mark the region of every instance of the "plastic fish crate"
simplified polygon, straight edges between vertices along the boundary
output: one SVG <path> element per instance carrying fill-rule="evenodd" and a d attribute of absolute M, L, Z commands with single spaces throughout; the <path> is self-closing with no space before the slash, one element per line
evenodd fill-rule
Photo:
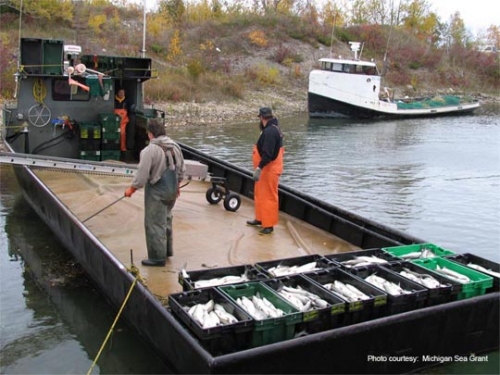
<path fill-rule="evenodd" d="M 293 338 L 296 330 L 296 325 L 302 322 L 303 316 L 296 308 L 279 295 L 272 289 L 261 282 L 256 281 L 254 282 L 215 287 L 225 293 L 235 304 L 237 299 L 244 296 L 250 298 L 257 294 L 265 298 L 276 307 L 284 311 L 285 315 L 278 318 L 271 318 L 259 320 L 253 319 L 254 327 L 251 343 L 252 347 L 256 347 L 268 344 L 274 343 Z"/>
<path fill-rule="evenodd" d="M 92 122 L 88 123 L 89 122 L 83 122 L 79 124 L 80 130 L 80 139 L 101 139 L 101 133 L 102 133 L 100 124 Z"/>
<path fill-rule="evenodd" d="M 430 243 L 423 243 L 421 244 L 416 244 L 400 246 L 392 247 L 382 248 L 382 250 L 393 255 L 394 256 L 399 258 L 403 260 L 413 260 L 411 259 L 403 258 L 402 256 L 415 252 L 419 252 L 425 249 L 428 249 L 438 257 L 442 257 L 457 254 L 450 250 L 444 249 L 434 244 Z M 422 259 L 421 257 L 416 259 Z"/>
<path fill-rule="evenodd" d="M 268 270 L 279 265 L 286 266 L 301 266 L 305 265 L 309 263 L 316 262 L 316 267 L 322 269 L 337 266 L 327 260 L 321 255 L 313 254 L 314 255 L 309 255 L 297 257 L 287 258 L 276 260 L 256 263 L 255 266 L 258 270 L 266 274 L 270 278 L 280 277 L 273 274 Z"/>
<path fill-rule="evenodd" d="M 346 311 L 346 301 L 334 295 L 301 274 L 277 278 L 261 281 L 270 287 L 278 293 L 282 290 L 284 286 L 295 288 L 301 288 L 316 295 L 328 303 L 326 307 L 303 312 L 303 322 L 296 325 L 296 333 L 306 332 L 309 334 L 319 332 L 344 326 L 345 315 Z"/>
<path fill-rule="evenodd" d="M 120 126 L 121 118 L 119 115 L 112 113 L 100 113 L 99 116 L 99 122 L 102 126 L 102 138 L 108 140 L 115 140 L 120 138 L 120 131 L 121 133 Z"/>
<path fill-rule="evenodd" d="M 398 261 L 398 259 L 390 254 L 381 250 L 382 249 L 369 249 L 340 253 L 331 254 L 323 256 L 336 266 L 348 270 L 353 267 L 346 266 L 343 262 L 353 260 L 357 257 L 362 256 L 374 256 L 383 259 L 389 263 L 394 261 Z"/>
<path fill-rule="evenodd" d="M 198 290 L 187 292 L 183 292 L 169 295 L 169 306 L 173 314 L 178 317 L 199 340 L 206 349 L 214 355 L 224 354 L 249 348 L 249 342 L 251 341 L 253 329 L 253 319 L 242 309 L 218 290 L 214 288 L 207 288 L 209 289 Z M 234 316 L 238 319 L 237 323 L 222 325 L 210 328 L 204 328 L 188 314 L 187 310 L 197 304 L 205 304 L 211 300 L 214 300 L 214 302 L 223 306 L 226 311 Z"/>
<path fill-rule="evenodd" d="M 347 308 L 344 323 L 346 325 L 354 324 L 378 318 L 386 315 L 387 294 L 379 289 L 374 287 L 362 279 L 340 268 L 331 268 L 319 271 L 306 273 L 303 276 L 313 281 L 330 293 L 346 301 Z M 327 289 L 323 285 L 334 282 L 336 280 L 350 284 L 369 296 L 370 299 L 351 302 Z"/>
<path fill-rule="evenodd" d="M 115 139 L 108 139 L 104 138 L 102 139 L 101 148 L 103 150 L 116 151 L 120 151 L 120 140 L 119 138 Z"/>
<path fill-rule="evenodd" d="M 237 276 L 246 275 L 250 282 L 251 281 L 261 279 L 267 279 L 266 275 L 260 272 L 252 265 L 242 265 L 240 266 L 222 267 L 218 268 L 189 271 L 186 273 L 190 276 L 188 278 L 184 277 L 183 273 L 179 271 L 178 278 L 179 284 L 181 284 L 184 291 L 199 289 L 195 287 L 195 282 L 203 280 L 208 280 L 216 278 L 220 278 L 226 276 Z M 234 282 L 229 284 L 235 284 Z"/>
<path fill-rule="evenodd" d="M 101 140 L 99 139 L 82 139 L 82 137 L 79 141 L 79 150 L 82 151 L 97 151 L 101 150 Z"/>
<path fill-rule="evenodd" d="M 428 297 L 426 302 L 426 306 L 433 306 L 457 300 L 457 295 L 462 292 L 462 284 L 447 278 L 438 273 L 428 271 L 428 269 L 408 261 L 401 261 L 382 266 L 398 274 L 406 268 L 411 271 L 423 274 L 429 274 L 442 284 L 444 285 L 436 288 L 427 288 L 429 292 Z"/>
<path fill-rule="evenodd" d="M 430 258 L 426 259 L 418 259 L 410 261 L 435 272 L 436 272 L 437 266 L 441 267 L 445 267 L 451 270 L 467 276 L 472 281 L 462 284 L 462 292 L 457 295 L 458 300 L 470 298 L 476 296 L 485 294 L 485 290 L 493 286 L 493 278 L 473 269 L 447 259 L 441 258 Z"/>
<path fill-rule="evenodd" d="M 80 151 L 80 159 L 84 160 L 95 161 L 100 161 L 101 155 L 100 156 L 101 151 Z"/>
<path fill-rule="evenodd" d="M 468 266 L 469 262 L 475 264 L 497 273 L 500 273 L 500 264 L 492 261 L 469 253 L 459 254 L 446 256 L 445 258 L 450 260 L 461 264 L 489 276 L 493 277 L 493 285 L 491 289 L 487 288 L 487 292 L 492 291 L 500 291 L 500 278 L 497 276 L 489 274 L 489 273 L 474 269 L 473 267 L 469 267 Z"/>
<path fill-rule="evenodd" d="M 420 284 L 405 278 L 398 274 L 387 269 L 377 265 L 357 267 L 349 271 L 367 282 L 366 278 L 374 274 L 389 281 L 398 285 L 403 289 L 411 291 L 411 293 L 399 295 L 393 295 L 381 288 L 382 291 L 387 293 L 387 300 L 386 311 L 387 315 L 394 315 L 400 313 L 414 310 L 425 307 L 429 292 L 427 288 Z M 370 284 L 378 288 L 375 284 Z"/>
<path fill-rule="evenodd" d="M 121 152 L 121 151 L 117 150 L 119 151 L 102 150 L 101 153 L 101 161 L 112 160 L 120 160 Z"/>
<path fill-rule="evenodd" d="M 119 128 L 121 120 L 121 117 L 113 112 L 109 112 L 111 113 L 100 113 L 99 116 L 99 122 L 103 127 L 107 127 L 110 129 L 115 129 Z"/>

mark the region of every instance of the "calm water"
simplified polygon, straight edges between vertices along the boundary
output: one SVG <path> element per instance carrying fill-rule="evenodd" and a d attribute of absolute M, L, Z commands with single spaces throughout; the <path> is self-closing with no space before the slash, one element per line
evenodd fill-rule
<path fill-rule="evenodd" d="M 311 120 L 299 117 L 280 120 L 286 144 L 285 171 L 281 182 L 334 204 L 459 253 L 471 252 L 500 263 L 500 108 L 491 105 L 473 116 L 382 122 L 370 122 Z M 80 374 L 88 371 L 115 317 L 115 313 L 64 251 L 48 229 L 36 216 L 21 197 L 9 166 L 0 166 L 0 279 L 1 295 L 0 314 L 1 374 Z M 258 137 L 257 123 L 205 128 L 169 129 L 170 135 L 177 140 L 250 170 L 251 145 Z M 128 327 L 120 323 L 92 373 L 164 373 L 168 371 Z M 434 369 L 432 373 L 500 373 L 499 356 L 496 352 L 488 354 L 488 364 L 453 364 Z"/>

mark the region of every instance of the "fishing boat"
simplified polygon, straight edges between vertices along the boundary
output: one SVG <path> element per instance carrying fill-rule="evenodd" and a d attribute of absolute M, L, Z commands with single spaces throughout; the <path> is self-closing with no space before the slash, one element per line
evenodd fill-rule
<path fill-rule="evenodd" d="M 421 97 L 408 97 L 396 98 L 392 90 L 384 86 L 383 78 L 378 69 L 376 62 L 359 59 L 362 44 L 358 42 L 350 42 L 353 58 L 327 57 L 319 59 L 319 68 L 311 71 L 309 75 L 308 92 L 308 110 L 310 118 L 333 117 L 344 117 L 365 119 L 390 118 L 429 117 L 451 115 L 469 114 L 480 107 L 480 103 L 475 99 L 453 95 L 441 95 Z"/>
<path fill-rule="evenodd" d="M 126 321 L 175 373 L 403 373 L 433 366 L 455 356 L 478 356 L 499 347 L 499 294 L 497 280 L 478 272 L 481 282 L 468 291 L 450 283 L 447 294 L 434 296 L 437 302 L 430 304 L 430 291 L 421 288 L 407 299 L 394 299 L 377 287 L 370 287 L 358 276 L 341 266 L 339 257 L 360 254 L 379 254 L 386 249 L 423 244 L 423 240 L 364 218 L 284 185 L 279 186 L 280 221 L 272 235 L 263 236 L 245 222 L 253 217 L 253 179 L 250 171 L 181 144 L 188 167 L 186 181 L 174 210 L 174 254 L 163 267 L 144 267 L 137 261 L 147 255 L 143 222 L 143 194 L 140 189 L 132 198 L 121 199 L 136 170 L 137 153 L 146 143 L 145 125 L 150 118 L 165 119 L 164 112 L 143 105 L 143 84 L 156 77 L 150 58 L 81 55 L 78 48 L 65 49 L 64 41 L 24 38 L 20 41 L 21 59 L 16 77 L 16 102 L 6 104 L 3 110 L 3 136 L 8 152 L 0 153 L 0 162 L 11 164 L 25 199 L 85 270 L 96 285 Z M 295 262 L 317 265 L 290 278 L 290 282 L 309 286 L 329 301 L 326 310 L 309 313 L 300 312 L 280 297 L 274 287 L 284 281 L 269 274 L 269 265 L 290 265 Z M 186 308 L 213 300 L 232 307 L 239 317 L 238 324 L 205 328 L 195 323 Z M 283 318 L 255 319 L 237 305 L 237 294 L 260 291 L 282 306 L 286 313 Z M 370 301 L 350 303 L 324 289 L 320 280 L 339 274 L 371 292 Z M 129 155 L 126 164 L 118 147 L 120 117 L 115 117 L 113 98 L 118 88 L 125 88 L 131 104 L 126 135 Z M 246 281 L 201 288 L 194 286 L 195 279 L 215 278 L 229 271 L 246 274 Z M 498 273 L 500 265 L 488 263 Z"/>

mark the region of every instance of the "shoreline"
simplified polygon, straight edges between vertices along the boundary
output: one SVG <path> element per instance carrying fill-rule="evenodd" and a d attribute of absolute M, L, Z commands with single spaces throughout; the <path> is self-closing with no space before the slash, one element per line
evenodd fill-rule
<path fill-rule="evenodd" d="M 154 102 L 144 107 L 147 108 L 153 108 L 165 111 L 166 122 L 167 126 L 179 127 L 180 126 L 205 126 L 222 125 L 227 122 L 236 123 L 243 123 L 255 121 L 259 108 L 266 106 L 273 109 L 273 114 L 277 117 L 287 117 L 299 115 L 307 115 L 307 93 L 300 95 L 290 92 L 269 92 L 261 91 L 259 92 L 254 92 L 244 99 L 231 101 L 215 102 L 192 103 L 182 102 L 178 103 Z M 481 101 L 482 106 L 496 103 L 500 105 L 500 96 L 493 96 L 480 93 L 473 96 L 475 100 Z"/>

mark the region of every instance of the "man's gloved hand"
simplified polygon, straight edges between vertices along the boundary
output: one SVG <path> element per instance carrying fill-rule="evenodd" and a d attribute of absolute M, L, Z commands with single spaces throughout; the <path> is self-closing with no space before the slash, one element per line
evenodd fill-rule
<path fill-rule="evenodd" d="M 135 187 L 131 186 L 129 187 L 125 190 L 124 196 L 127 197 L 129 197 L 129 199 L 132 195 L 137 189 Z"/>
<path fill-rule="evenodd" d="M 261 172 L 261 169 L 260 168 L 256 168 L 253 174 L 253 180 L 255 181 L 259 181 Z"/>

